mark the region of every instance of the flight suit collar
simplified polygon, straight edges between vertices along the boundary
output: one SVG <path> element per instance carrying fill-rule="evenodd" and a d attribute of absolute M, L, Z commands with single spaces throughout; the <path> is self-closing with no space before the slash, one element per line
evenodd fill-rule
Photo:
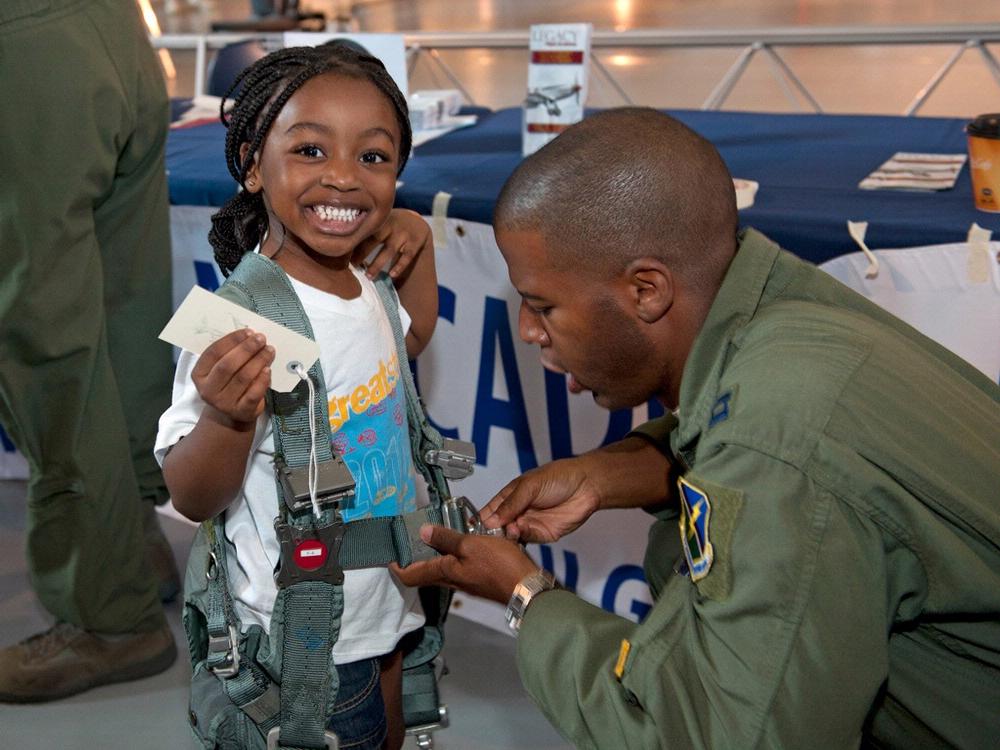
<path fill-rule="evenodd" d="M 730 343 L 735 335 L 756 314 L 780 251 L 778 246 L 756 230 L 744 229 L 738 235 L 739 247 L 694 344 L 683 371 L 679 401 L 679 427 L 674 433 L 674 452 L 681 455 L 694 445 L 716 402 L 719 380 L 729 355 Z"/>

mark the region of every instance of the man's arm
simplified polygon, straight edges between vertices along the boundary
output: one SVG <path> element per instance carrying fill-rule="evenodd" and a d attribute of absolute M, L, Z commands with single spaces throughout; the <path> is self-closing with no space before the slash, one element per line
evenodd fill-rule
<path fill-rule="evenodd" d="M 852 747 L 860 742 L 864 724 L 888 674 L 887 588 L 883 541 L 876 526 L 793 467 L 742 448 L 729 447 L 698 468 L 706 473 L 686 477 L 709 498 L 708 540 L 713 546 L 713 560 L 697 583 L 680 575 L 671 576 L 640 626 L 599 609 L 564 591 L 540 595 L 527 610 L 519 635 L 518 665 L 525 688 L 558 730 L 580 748 Z M 647 566 L 672 567 L 676 562 L 673 548 L 647 552 Z"/>
<path fill-rule="evenodd" d="M 506 527 L 508 536 L 530 542 L 552 542 L 575 530 L 596 511 L 617 508 L 653 508 L 676 500 L 676 483 L 675 464 L 668 458 L 663 447 L 646 436 L 631 435 L 620 441 L 573 458 L 558 460 L 528 472 L 509 483 L 482 508 L 481 517 L 488 528 Z"/>
<path fill-rule="evenodd" d="M 860 742 L 865 721 L 888 675 L 887 587 L 883 540 L 876 526 L 792 466 L 741 447 L 725 447 L 686 478 L 710 500 L 700 511 L 710 516 L 706 541 L 713 545 L 712 560 L 697 581 L 671 574 L 641 626 L 583 601 L 571 592 L 556 590 L 537 595 L 526 610 L 519 633 L 518 665 L 526 689 L 555 727 L 579 748 L 698 748 L 774 746 L 801 747 L 851 747 Z M 509 540 L 461 535 L 442 529 L 446 544 L 436 528 L 423 538 L 447 554 L 436 560 L 412 565 L 399 574 L 406 584 L 444 583 L 503 603 L 517 579 L 538 568 Z M 677 561 L 675 544 L 647 552 L 647 567 L 667 574 Z"/>

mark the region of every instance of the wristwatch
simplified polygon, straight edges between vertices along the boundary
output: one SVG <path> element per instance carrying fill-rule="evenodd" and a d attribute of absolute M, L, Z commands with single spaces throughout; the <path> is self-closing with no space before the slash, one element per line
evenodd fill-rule
<path fill-rule="evenodd" d="M 508 625 L 513 632 L 518 633 L 526 610 L 533 598 L 543 592 L 554 589 L 556 585 L 553 575 L 544 569 L 539 570 L 524 577 L 515 587 L 506 609 L 506 618 Z"/>

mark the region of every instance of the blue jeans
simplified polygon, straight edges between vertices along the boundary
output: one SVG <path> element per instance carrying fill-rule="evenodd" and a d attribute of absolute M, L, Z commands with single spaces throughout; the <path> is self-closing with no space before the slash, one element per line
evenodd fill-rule
<path fill-rule="evenodd" d="M 377 657 L 337 666 L 339 687 L 328 728 L 338 735 L 340 749 L 345 750 L 380 750 L 387 735 L 387 724 L 380 682 L 381 662 Z"/>

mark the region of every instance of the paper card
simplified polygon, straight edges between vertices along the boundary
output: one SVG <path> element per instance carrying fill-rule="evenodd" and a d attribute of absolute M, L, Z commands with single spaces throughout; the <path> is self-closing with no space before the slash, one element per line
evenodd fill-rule
<path fill-rule="evenodd" d="M 220 338 L 236 330 L 247 328 L 263 334 L 269 344 L 275 348 L 275 359 L 272 365 L 271 389 L 281 392 L 291 391 L 300 381 L 300 377 L 288 368 L 296 362 L 308 370 L 319 356 L 319 347 L 316 342 L 200 287 L 196 286 L 189 293 L 160 334 L 160 339 L 198 355 Z"/>
<path fill-rule="evenodd" d="M 990 278 L 990 263 L 992 259 L 990 248 L 991 231 L 980 227 L 977 223 L 973 223 L 967 235 L 967 242 L 969 246 L 969 254 L 967 266 L 968 277 L 971 283 L 987 283 Z"/>

